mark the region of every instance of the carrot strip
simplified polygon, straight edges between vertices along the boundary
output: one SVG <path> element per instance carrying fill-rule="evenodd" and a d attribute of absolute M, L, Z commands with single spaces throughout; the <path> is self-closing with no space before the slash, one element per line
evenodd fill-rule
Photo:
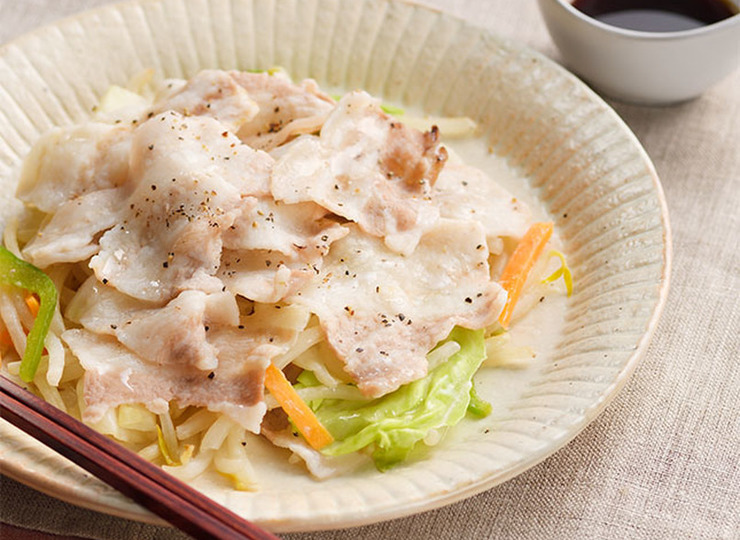
<path fill-rule="evenodd" d="M 30 294 L 25 298 L 25 302 L 34 318 L 37 317 L 40 308 L 40 304 L 36 296 L 32 294 Z M 0 332 L 0 346 L 14 345 L 13 344 L 11 337 L 7 329 L 3 328 Z M 28 334 L 27 329 L 24 333 Z"/>
<path fill-rule="evenodd" d="M 297 393 L 280 369 L 270 363 L 265 374 L 265 385 L 272 394 L 306 440 L 314 449 L 318 450 L 333 442 L 333 437 L 319 421 L 313 412 Z"/>
<path fill-rule="evenodd" d="M 40 302 L 35 294 L 28 294 L 24 300 L 30 312 L 35 319 L 38 315 L 40 307 Z M 3 329 L 0 333 L 0 346 L 13 345 L 10 335 L 7 330 Z M 48 354 L 46 348 L 43 349 L 43 354 Z M 29 331 L 24 329 L 25 334 L 28 335 Z"/>
<path fill-rule="evenodd" d="M 40 306 L 39 302 L 35 295 L 30 294 L 25 298 L 25 302 L 34 318 L 37 317 Z M 13 345 L 11 337 L 7 329 L 0 329 L 0 346 Z M 24 333 L 28 334 L 27 329 Z"/>
<path fill-rule="evenodd" d="M 500 279 L 500 284 L 508 293 L 507 301 L 499 318 L 499 322 L 504 328 L 508 327 L 514 308 L 519 298 L 530 271 L 541 254 L 553 232 L 553 222 L 534 223 L 524 235 L 515 249 L 505 267 Z"/>
<path fill-rule="evenodd" d="M 35 318 L 38 314 L 40 308 L 40 304 L 36 296 L 32 294 L 30 294 L 25 298 L 25 302 L 31 313 Z"/>
<path fill-rule="evenodd" d="M 0 332 L 0 346 L 4 346 L 11 345 L 13 344 L 9 333 L 6 329 L 2 329 Z"/>

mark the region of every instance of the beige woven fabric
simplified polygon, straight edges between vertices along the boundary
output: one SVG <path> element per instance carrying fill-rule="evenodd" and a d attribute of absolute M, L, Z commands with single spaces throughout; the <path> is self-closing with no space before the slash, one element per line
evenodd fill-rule
<path fill-rule="evenodd" d="M 740 539 L 740 74 L 740 70 L 695 101 L 674 107 L 651 108 L 612 104 L 636 134 L 654 161 L 666 192 L 673 230 L 674 262 L 669 302 L 647 354 L 630 383 L 606 411 L 573 442 L 540 465 L 502 485 L 463 502 L 412 517 L 360 528 L 307 534 L 285 534 L 288 539 L 486 538 L 547 539 Z M 77 508 L 38 493 L 5 478 L 0 486 L 0 520 L 25 528 L 98 539 L 173 539 L 185 536 L 170 529 L 144 525 Z M 428 3 L 559 59 L 533 0 L 424 0 Z M 104 0 L 0 0 L 0 43 L 65 15 L 108 2 Z"/>

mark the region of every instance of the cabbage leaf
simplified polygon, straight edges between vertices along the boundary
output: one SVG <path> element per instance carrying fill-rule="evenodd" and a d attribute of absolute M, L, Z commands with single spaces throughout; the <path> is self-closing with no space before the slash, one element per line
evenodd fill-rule
<path fill-rule="evenodd" d="M 310 403 L 318 418 L 334 437 L 336 442 L 321 450 L 324 454 L 334 456 L 346 454 L 370 447 L 377 468 L 382 471 L 387 470 L 405 459 L 417 443 L 433 430 L 438 430 L 457 424 L 465 415 L 471 400 L 472 378 L 485 358 L 484 330 L 471 330 L 455 327 L 446 340 L 455 340 L 462 348 L 448 360 L 430 372 L 426 377 L 403 386 L 394 392 L 370 401 L 357 401 L 326 399 Z"/>

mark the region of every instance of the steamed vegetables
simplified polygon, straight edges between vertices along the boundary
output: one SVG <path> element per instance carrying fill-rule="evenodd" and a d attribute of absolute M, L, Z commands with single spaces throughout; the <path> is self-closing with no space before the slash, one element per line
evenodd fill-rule
<path fill-rule="evenodd" d="M 323 453 L 330 455 L 342 455 L 357 451 L 372 445 L 372 456 L 378 469 L 386 470 L 405 459 L 419 441 L 423 440 L 432 430 L 440 430 L 458 423 L 465 415 L 471 401 L 472 378 L 485 358 L 484 330 L 470 330 L 457 327 L 451 333 L 448 339 L 458 342 L 462 348 L 446 362 L 433 370 L 425 377 L 404 386 L 392 393 L 369 402 L 327 399 L 311 403 L 318 419 L 332 434 L 337 441 L 323 449 Z"/>

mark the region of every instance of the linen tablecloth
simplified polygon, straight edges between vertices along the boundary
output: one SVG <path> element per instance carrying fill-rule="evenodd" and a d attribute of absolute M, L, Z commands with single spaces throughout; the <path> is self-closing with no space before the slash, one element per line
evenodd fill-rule
<path fill-rule="evenodd" d="M 282 535 L 290 540 L 468 538 L 567 539 L 633 538 L 638 539 L 740 539 L 740 70 L 696 100 L 672 107 L 652 108 L 610 103 L 636 134 L 655 163 L 664 188 L 671 217 L 674 253 L 671 288 L 666 309 L 645 357 L 631 381 L 606 411 L 570 444 L 539 465 L 512 480 L 475 497 L 438 510 L 375 525 L 336 531 Z M 0 538 L 41 538 L 39 532 L 94 539 L 178 539 L 186 536 L 176 530 L 124 520 L 71 506 L 3 477 L 0 486 Z M 549 37 L 534 0 L 424 0 L 425 4 L 437 7 L 539 51 L 557 61 L 562 61 Z M 0 0 L 0 43 L 4 43 L 31 29 L 111 0 Z"/>

